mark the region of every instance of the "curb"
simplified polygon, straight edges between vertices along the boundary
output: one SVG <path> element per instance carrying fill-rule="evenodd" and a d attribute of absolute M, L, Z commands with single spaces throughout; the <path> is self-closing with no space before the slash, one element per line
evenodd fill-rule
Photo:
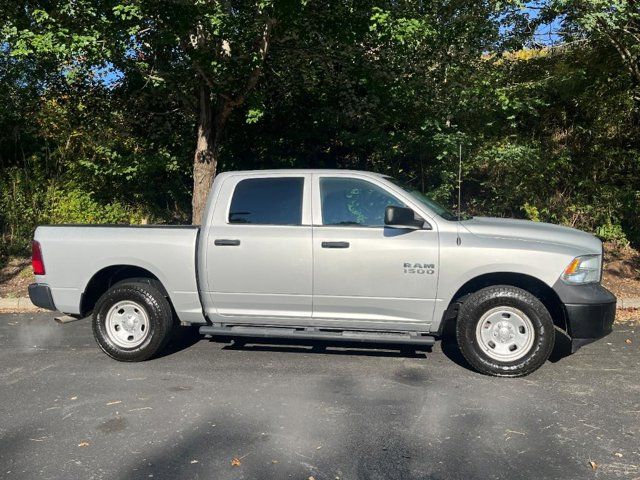
<path fill-rule="evenodd" d="M 0 298 L 0 310 L 13 312 L 17 313 L 26 312 L 33 312 L 44 311 L 34 305 L 33 305 L 28 297 L 20 297 L 18 298 Z"/>
<path fill-rule="evenodd" d="M 640 298 L 630 298 L 628 299 L 618 299 L 617 306 L 618 309 L 639 309 L 640 307 Z"/>
<path fill-rule="evenodd" d="M 0 310 L 18 313 L 25 312 L 31 312 L 46 311 L 33 305 L 28 297 L 21 297 L 19 298 L 0 298 Z M 616 309 L 640 309 L 640 297 L 635 298 L 618 299 Z"/>

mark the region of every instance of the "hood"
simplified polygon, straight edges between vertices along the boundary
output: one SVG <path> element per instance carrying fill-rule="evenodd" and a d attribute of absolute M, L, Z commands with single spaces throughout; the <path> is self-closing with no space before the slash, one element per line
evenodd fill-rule
<path fill-rule="evenodd" d="M 499 238 L 504 238 L 564 245 L 581 249 L 588 253 L 600 254 L 602 247 L 601 241 L 595 236 L 576 229 L 552 224 L 521 220 L 486 217 L 472 217 L 474 218 L 460 222 L 472 233 L 479 236 Z"/>

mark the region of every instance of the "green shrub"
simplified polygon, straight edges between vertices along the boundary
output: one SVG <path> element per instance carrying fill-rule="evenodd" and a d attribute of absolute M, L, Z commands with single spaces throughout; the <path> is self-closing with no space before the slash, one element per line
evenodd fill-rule
<path fill-rule="evenodd" d="M 10 168 L 4 170 L 4 174 L 0 179 L 0 257 L 14 254 L 19 255 L 28 253 L 29 244 L 36 226 L 40 224 L 61 224 L 68 223 L 89 224 L 137 224 L 149 222 L 148 209 L 142 206 L 126 205 L 115 200 L 108 203 L 102 203 L 95 198 L 94 194 L 63 180 L 51 180 L 36 171 L 27 173 L 26 169 Z"/>
<path fill-rule="evenodd" d="M 42 214 L 46 196 L 46 188 L 41 187 L 46 181 L 36 172 L 26 173 L 23 169 L 15 168 L 4 169 L 0 182 L 0 232 L 1 236 L 0 249 L 0 256 L 25 253 L 34 228 Z"/>
<path fill-rule="evenodd" d="M 525 214 L 526 218 L 535 222 L 540 222 L 540 213 L 539 209 L 535 206 L 527 202 L 526 201 L 522 208 Z"/>
<path fill-rule="evenodd" d="M 47 192 L 47 209 L 42 219 L 47 223 L 58 224 L 64 223 L 93 224 L 138 224 L 147 222 L 147 216 L 139 209 L 124 205 L 116 201 L 106 204 L 101 204 L 95 200 L 92 193 L 75 188 L 69 189 L 64 189 L 59 186 L 51 186 Z"/>
<path fill-rule="evenodd" d="M 596 228 L 596 235 L 604 241 L 609 241 L 614 242 L 617 246 L 622 247 L 629 246 L 630 243 L 621 225 L 617 224 L 613 224 L 609 222 Z"/>

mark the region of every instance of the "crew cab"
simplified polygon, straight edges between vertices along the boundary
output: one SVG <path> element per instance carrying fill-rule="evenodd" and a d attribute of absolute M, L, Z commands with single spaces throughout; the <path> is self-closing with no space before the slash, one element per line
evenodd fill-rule
<path fill-rule="evenodd" d="M 105 353 L 119 361 L 143 361 L 161 352 L 177 323 L 199 326 L 200 334 L 233 338 L 283 338 L 430 346 L 441 336 L 446 323 L 454 327 L 459 348 L 470 365 L 482 373 L 503 376 L 524 376 L 541 366 L 552 353 L 557 330 L 571 338 L 572 351 L 611 332 L 617 299 L 600 284 L 602 268 L 602 242 L 592 235 L 571 228 L 522 220 L 480 217 L 458 218 L 416 189 L 383 174 L 343 170 L 276 170 L 220 173 L 211 188 L 201 226 L 55 225 L 37 227 L 33 244 L 33 266 L 37 281 L 28 288 L 33 304 L 80 318 L 91 314 L 96 341 Z"/>

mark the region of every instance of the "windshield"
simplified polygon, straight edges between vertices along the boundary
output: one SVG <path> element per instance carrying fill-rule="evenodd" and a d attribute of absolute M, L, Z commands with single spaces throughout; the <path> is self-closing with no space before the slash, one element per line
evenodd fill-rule
<path fill-rule="evenodd" d="M 420 191 L 413 187 L 392 177 L 383 177 L 387 180 L 406 191 L 412 198 L 429 208 L 429 209 L 446 220 L 453 221 L 457 220 L 457 216 L 444 207 L 430 198 Z"/>

